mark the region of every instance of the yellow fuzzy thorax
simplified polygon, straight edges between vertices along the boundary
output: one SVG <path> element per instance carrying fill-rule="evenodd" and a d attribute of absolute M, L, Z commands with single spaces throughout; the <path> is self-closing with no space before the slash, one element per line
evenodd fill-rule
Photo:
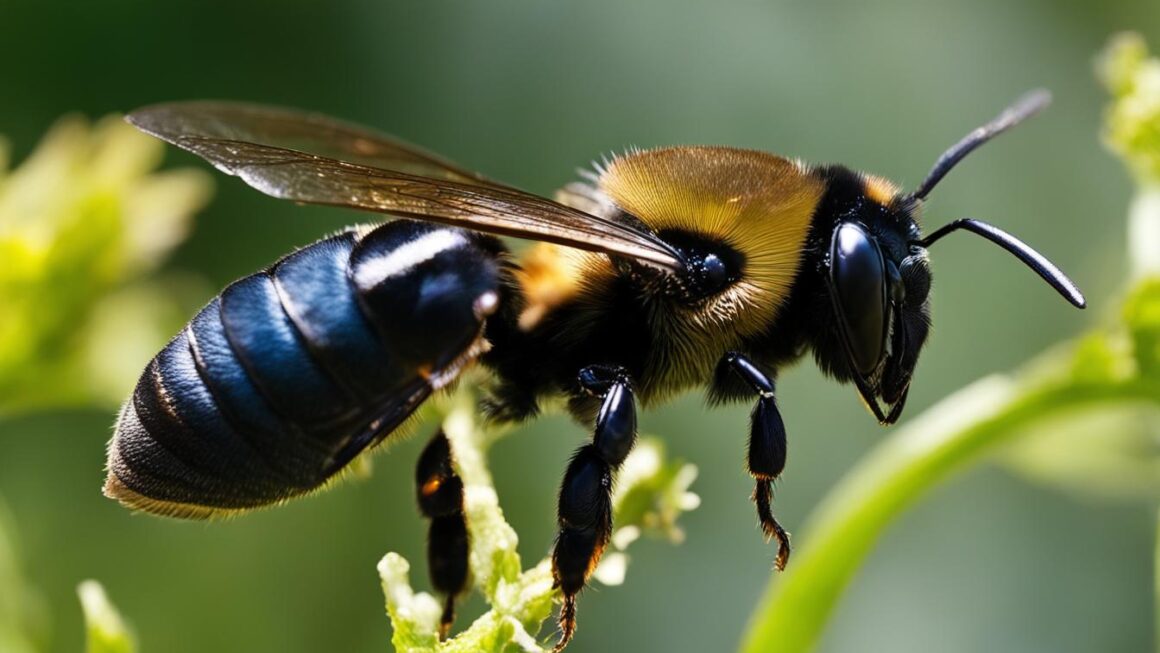
<path fill-rule="evenodd" d="M 798 162 L 764 152 L 723 147 L 674 147 L 625 154 L 611 161 L 599 179 L 599 188 L 619 207 L 642 221 L 654 231 L 677 230 L 704 235 L 725 243 L 746 257 L 741 281 L 714 301 L 719 304 L 697 312 L 701 319 L 728 321 L 738 335 L 751 335 L 771 323 L 789 293 L 797 273 L 811 218 L 823 191 L 823 183 Z"/>

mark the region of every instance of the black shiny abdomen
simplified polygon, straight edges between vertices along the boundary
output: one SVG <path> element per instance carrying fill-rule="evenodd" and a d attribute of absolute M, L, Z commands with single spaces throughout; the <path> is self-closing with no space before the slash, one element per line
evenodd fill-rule
<path fill-rule="evenodd" d="M 452 376 L 481 335 L 485 317 L 480 306 L 493 308 L 500 292 L 502 247 L 495 239 L 470 232 L 408 221 L 386 223 L 361 237 L 353 230 L 322 240 L 284 258 L 268 270 L 238 280 L 207 305 L 147 366 L 132 396 L 123 409 L 110 450 L 110 471 L 125 489 L 116 498 L 149 511 L 181 514 L 180 504 L 225 509 L 246 508 L 273 503 L 319 487 L 335 470 L 335 462 L 362 441 L 351 439 L 376 427 L 386 406 L 398 411 L 400 398 L 419 396 L 401 408 L 411 413 L 443 375 Z"/>

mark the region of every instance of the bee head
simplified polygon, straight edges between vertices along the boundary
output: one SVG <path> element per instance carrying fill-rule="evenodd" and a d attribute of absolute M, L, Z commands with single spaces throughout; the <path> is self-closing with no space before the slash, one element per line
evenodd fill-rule
<path fill-rule="evenodd" d="M 947 172 L 972 150 L 1045 107 L 1051 97 L 1041 90 L 1024 97 L 987 124 L 973 131 L 944 153 L 916 191 L 902 194 L 886 181 L 836 168 L 829 173 L 831 194 L 838 199 L 830 209 L 834 220 L 821 271 L 832 314 L 831 331 L 815 336 L 815 354 L 823 368 L 841 380 L 853 380 L 866 404 L 882 424 L 894 423 L 901 414 L 919 353 L 930 331 L 929 289 L 932 283 L 926 248 L 947 234 L 962 230 L 980 235 L 1015 255 L 1075 306 L 1082 308 L 1086 302 L 1077 287 L 1050 261 L 1016 238 L 992 225 L 972 219 L 958 219 L 923 237 L 916 219 L 928 194 Z M 833 193 L 844 181 L 847 191 Z"/>
<path fill-rule="evenodd" d="M 915 217 L 922 204 L 886 187 L 888 183 L 835 167 L 825 172 L 829 178 L 829 208 L 833 217 L 828 234 L 823 234 L 817 247 L 823 250 L 818 269 L 824 291 L 817 310 L 824 316 L 824 327 L 813 334 L 814 352 L 820 366 L 839 380 L 854 382 L 868 407 L 882 423 L 892 423 L 901 413 L 917 358 L 929 332 L 931 274 L 925 248 L 913 241 L 920 234 Z"/>

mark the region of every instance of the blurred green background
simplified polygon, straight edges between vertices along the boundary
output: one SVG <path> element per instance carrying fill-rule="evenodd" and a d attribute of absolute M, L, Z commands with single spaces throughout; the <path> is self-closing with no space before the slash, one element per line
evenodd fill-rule
<path fill-rule="evenodd" d="M 1001 252 L 964 237 L 935 249 L 935 331 L 918 369 L 908 411 L 912 414 L 982 374 L 1011 367 L 1102 317 L 1124 277 L 1124 218 L 1132 187 L 1121 166 L 1099 146 L 1098 126 L 1105 95 L 1091 74 L 1091 59 L 1114 31 L 1131 28 L 1160 43 L 1160 5 L 1150 0 L 1098 3 L 1076 0 L 837 3 L 781 2 L 381 2 L 58 1 L 0 0 L 0 125 L 18 162 L 59 115 L 76 111 L 95 117 L 157 101 L 187 98 L 245 99 L 315 109 L 382 128 L 505 181 L 548 194 L 594 157 L 630 146 L 712 142 L 765 149 L 815 162 L 843 162 L 914 186 L 944 148 L 1028 88 L 1045 85 L 1056 94 L 1049 112 L 973 156 L 940 186 L 928 208 L 928 225 L 972 215 L 1006 227 L 1054 258 L 1088 292 L 1090 311 L 1077 313 Z M 13 515 L 26 576 L 42 591 L 50 612 L 50 651 L 80 651 L 83 632 L 73 589 L 82 578 L 99 577 L 135 628 L 144 651 L 387 651 L 390 632 L 373 566 L 386 550 L 399 551 L 415 562 L 421 588 L 424 529 L 413 505 L 410 477 L 422 437 L 397 444 L 376 460 L 374 477 L 289 506 L 221 524 L 180 523 L 132 515 L 98 493 L 114 407 L 28 416 L 0 422 L 0 491 Z M 995 467 L 983 467 L 943 487 L 892 529 L 848 593 L 823 643 L 825 651 L 1141 651 L 1151 646 L 1153 513 L 1150 507 L 1068 496 L 1026 483 Z M 747 408 L 706 412 L 699 395 L 643 416 L 643 430 L 667 437 L 670 451 L 699 465 L 702 507 L 684 519 L 688 537 L 683 547 L 648 541 L 635 547 L 625 587 L 586 593 L 573 651 L 713 651 L 733 649 L 770 569 L 773 551 L 758 536 L 743 465 Z M 215 289 L 361 216 L 276 202 L 218 175 L 218 192 L 168 266 L 208 279 L 201 302 Z M 794 531 L 832 484 L 883 435 L 848 387 L 835 386 L 805 363 L 783 373 L 779 398 L 790 433 L 790 465 L 779 486 L 778 516 Z M 553 416 L 502 440 L 492 454 L 499 494 L 528 561 L 546 552 L 553 534 L 555 490 L 569 453 L 586 435 L 579 427 Z M 196 166 L 193 158 L 170 151 L 169 162 Z"/>

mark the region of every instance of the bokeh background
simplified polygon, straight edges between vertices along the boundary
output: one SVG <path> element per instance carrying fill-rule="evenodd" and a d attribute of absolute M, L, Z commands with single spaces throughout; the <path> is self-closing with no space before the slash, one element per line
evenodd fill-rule
<path fill-rule="evenodd" d="M 1096 3 L 1078 0 L 862 3 L 599 1 L 589 2 L 284 2 L 0 0 L 0 127 L 17 162 L 60 115 L 74 111 L 95 117 L 166 99 L 239 98 L 315 109 L 374 125 L 521 187 L 548 194 L 594 157 L 632 145 L 715 143 L 766 149 L 816 162 L 841 162 L 914 185 L 941 150 L 1029 87 L 1047 86 L 1056 103 L 1041 117 L 975 154 L 941 185 L 929 206 L 928 224 L 971 215 L 1003 225 L 1050 255 L 1086 289 L 1091 309 L 1077 313 L 1004 254 L 969 238 L 951 239 L 934 249 L 935 331 L 919 366 L 908 410 L 912 414 L 982 374 L 1007 369 L 1096 321 L 1113 306 L 1124 271 L 1124 218 L 1132 185 L 1098 141 L 1104 95 L 1091 72 L 1092 58 L 1114 31 L 1130 28 L 1160 42 L 1160 4 L 1147 0 Z M 388 650 L 389 630 L 374 565 L 388 549 L 414 560 L 421 588 L 424 528 L 413 505 L 410 477 L 422 437 L 399 443 L 377 458 L 373 477 L 285 507 L 221 524 L 180 523 L 132 515 L 98 494 L 114 406 L 34 414 L 0 421 L 0 489 L 14 520 L 25 575 L 40 589 L 50 617 L 50 651 L 78 651 L 83 631 L 73 589 L 80 579 L 98 577 L 134 626 L 144 652 Z M 983 466 L 942 487 L 890 530 L 844 599 L 821 648 L 826 651 L 1141 651 L 1151 646 L 1153 511 L 1145 504 L 1102 501 L 1033 486 L 997 466 Z M 585 594 L 574 651 L 720 651 L 733 649 L 769 572 L 773 552 L 757 535 L 743 463 L 747 408 L 706 411 L 700 396 L 643 415 L 643 430 L 667 437 L 670 451 L 699 465 L 702 507 L 685 518 L 686 544 L 643 542 L 633 550 L 627 585 Z M 189 310 L 230 281 L 361 216 L 276 202 L 219 175 L 216 196 L 167 267 L 205 279 Z M 798 529 L 829 487 L 884 435 L 848 388 L 831 384 L 809 363 L 783 372 L 779 397 L 790 434 L 790 465 L 779 486 L 778 515 L 791 530 Z M 493 451 L 493 468 L 507 517 L 519 531 L 525 561 L 545 553 L 553 535 L 555 489 L 570 451 L 587 435 L 565 419 L 549 416 L 503 440 Z M 172 150 L 168 162 L 199 165 Z"/>

